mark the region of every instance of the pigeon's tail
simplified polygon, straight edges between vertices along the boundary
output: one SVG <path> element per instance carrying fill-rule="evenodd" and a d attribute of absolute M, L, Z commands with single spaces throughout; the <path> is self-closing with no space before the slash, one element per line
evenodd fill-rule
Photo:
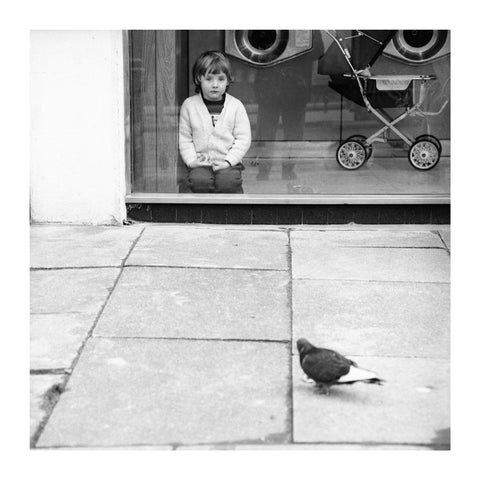
<path fill-rule="evenodd" d="M 349 384 L 357 382 L 361 382 L 365 383 L 382 385 L 385 381 L 379 378 L 376 373 L 371 371 L 360 368 L 352 365 L 350 368 L 349 372 L 345 375 L 338 379 L 336 383 L 345 384 Z"/>

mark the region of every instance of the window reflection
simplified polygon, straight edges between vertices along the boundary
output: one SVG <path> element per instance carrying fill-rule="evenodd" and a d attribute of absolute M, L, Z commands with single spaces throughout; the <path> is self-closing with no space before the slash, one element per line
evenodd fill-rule
<path fill-rule="evenodd" d="M 374 144 L 370 159 L 357 171 L 345 171 L 336 162 L 336 151 L 340 142 L 353 135 L 371 136 L 383 124 L 365 108 L 329 86 L 331 76 L 318 74 L 318 60 L 333 42 L 324 31 L 258 30 L 232 32 L 217 30 L 193 30 L 185 33 L 185 44 L 176 43 L 176 65 L 167 67 L 176 69 L 175 89 L 158 81 L 163 66 L 155 64 L 160 43 L 152 40 L 152 32 L 135 32 L 132 63 L 136 69 L 132 78 L 132 98 L 133 188 L 134 192 L 146 191 L 164 193 L 188 192 L 182 189 L 183 168 L 180 159 L 173 154 L 158 160 L 164 144 L 163 131 L 158 127 L 160 118 L 170 115 L 173 129 L 178 111 L 159 104 L 159 89 L 175 96 L 175 105 L 179 106 L 185 98 L 193 93 L 191 74 L 192 61 L 200 52 L 211 49 L 226 51 L 230 41 L 241 39 L 245 54 L 230 55 L 235 81 L 228 92 L 240 99 L 247 109 L 252 127 L 252 145 L 244 161 L 244 190 L 246 194 L 364 195 L 448 195 L 450 190 L 450 63 L 449 31 L 398 31 L 371 68 L 371 75 L 398 75 L 415 74 L 434 75 L 437 81 L 429 82 L 425 95 L 425 109 L 437 112 L 447 100 L 445 109 L 437 116 L 413 116 L 405 118 L 400 124 L 402 132 L 414 138 L 423 132 L 435 135 L 442 143 L 441 159 L 435 168 L 427 172 L 418 172 L 408 162 L 408 148 L 395 132 L 389 132 L 388 143 Z M 384 108 L 392 119 L 401 114 L 406 109 L 401 105 L 397 108 Z M 165 181 L 165 174 L 175 177 Z M 297 45 L 298 50 L 289 50 Z"/>

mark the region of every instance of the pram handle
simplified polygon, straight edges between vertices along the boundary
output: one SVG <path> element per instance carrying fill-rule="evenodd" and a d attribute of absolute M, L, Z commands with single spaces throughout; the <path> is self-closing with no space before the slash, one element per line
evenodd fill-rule
<path fill-rule="evenodd" d="M 353 78 L 358 77 L 363 79 L 382 80 L 421 80 L 425 81 L 434 80 L 437 78 L 436 75 L 387 75 L 389 74 L 381 75 L 364 75 L 357 71 L 357 75 L 348 73 L 344 73 L 343 77 L 349 78 Z"/>
<path fill-rule="evenodd" d="M 422 115 L 427 116 L 434 116 L 438 115 L 444 110 L 446 106 L 449 102 L 448 100 L 445 100 L 443 104 L 439 110 L 437 111 L 424 111 L 423 110 Z"/>

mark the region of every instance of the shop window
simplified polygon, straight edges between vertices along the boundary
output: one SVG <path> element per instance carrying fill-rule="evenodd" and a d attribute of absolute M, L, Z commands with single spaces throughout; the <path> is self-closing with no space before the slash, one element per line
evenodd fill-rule
<path fill-rule="evenodd" d="M 195 91 L 191 76 L 192 65 L 199 54 L 208 49 L 225 52 L 231 63 L 235 80 L 228 92 L 244 103 L 251 124 L 252 144 L 243 161 L 243 198 L 251 204 L 259 198 L 307 198 L 317 202 L 339 196 L 350 202 L 395 198 L 415 198 L 448 203 L 450 194 L 450 49 L 449 31 L 406 30 L 392 31 L 239 30 L 235 31 L 213 30 L 169 31 L 133 31 L 129 32 L 130 73 L 131 163 L 129 181 L 131 202 L 139 195 L 150 194 L 151 201 L 161 201 L 172 194 L 191 195 L 186 179 L 187 170 L 178 152 L 178 118 L 181 103 Z M 352 67 L 375 80 L 362 79 L 364 92 L 375 111 L 365 105 L 355 77 L 346 77 L 348 62 L 359 62 Z M 231 195 L 216 194 L 219 202 L 231 201 Z M 408 113 L 421 96 L 422 106 L 416 111 Z M 395 124 L 393 120 L 404 114 L 404 118 Z M 385 127 L 374 139 L 370 137 Z M 348 139 L 352 139 L 349 145 L 342 147 Z"/>

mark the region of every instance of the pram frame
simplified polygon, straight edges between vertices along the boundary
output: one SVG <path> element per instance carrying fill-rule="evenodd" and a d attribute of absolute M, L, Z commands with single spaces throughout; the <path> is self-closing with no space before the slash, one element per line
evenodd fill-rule
<path fill-rule="evenodd" d="M 445 102 L 441 109 L 437 112 L 423 112 L 422 107 L 425 97 L 426 83 L 437 78 L 433 75 L 423 75 L 409 76 L 405 75 L 399 76 L 368 76 L 358 75 L 358 79 L 369 79 L 373 80 L 386 78 L 393 79 L 401 78 L 420 82 L 420 91 L 418 95 L 418 101 L 408 108 L 400 115 L 388 121 L 384 112 L 380 113 L 382 109 L 375 109 L 370 103 L 360 82 L 361 93 L 368 111 L 374 114 L 385 126 L 383 127 L 366 139 L 366 143 L 370 144 L 374 142 L 387 142 L 387 138 L 377 138 L 390 129 L 400 137 L 409 147 L 414 143 L 414 139 L 409 138 L 393 125 L 395 125 L 405 118 L 418 112 L 422 115 L 427 114 L 439 114 L 444 108 L 447 102 Z"/>
<path fill-rule="evenodd" d="M 353 74 L 344 74 L 343 76 L 347 78 L 355 78 L 357 83 L 363 100 L 368 111 L 373 114 L 385 125 L 360 143 L 367 149 L 375 142 L 385 143 L 389 140 L 386 135 L 388 130 L 390 130 L 397 134 L 409 147 L 409 157 L 410 161 L 415 168 L 426 169 L 432 168 L 438 162 L 441 149 L 441 145 L 438 139 L 427 134 L 413 139 L 401 132 L 395 125 L 405 118 L 416 114 L 424 116 L 429 115 L 438 115 L 443 111 L 449 100 L 446 100 L 438 111 L 434 112 L 427 112 L 423 110 L 427 82 L 438 78 L 434 75 L 373 75 L 363 73 L 368 70 L 369 66 L 361 70 L 357 70 L 350 61 L 351 55 L 347 48 L 342 44 L 343 40 L 364 36 L 381 45 L 381 42 L 359 30 L 356 35 L 337 38 L 331 31 L 327 30 L 326 31 L 330 38 L 335 42 L 342 52 L 348 65 Z M 367 96 L 362 82 L 368 80 L 410 80 L 408 86 L 412 82 L 420 82 L 420 89 L 418 95 L 418 99 L 411 107 L 407 107 L 404 112 L 392 119 L 387 119 L 388 115 L 380 109 L 373 107 Z M 434 143 L 438 151 L 438 159 L 432 166 L 427 168 L 418 166 L 412 161 L 411 154 L 412 149 L 419 139 L 427 136 L 434 139 Z M 360 165 L 350 168 L 352 169 L 359 168 L 371 154 L 371 150 Z M 415 88 L 412 93 L 415 95 Z"/>

